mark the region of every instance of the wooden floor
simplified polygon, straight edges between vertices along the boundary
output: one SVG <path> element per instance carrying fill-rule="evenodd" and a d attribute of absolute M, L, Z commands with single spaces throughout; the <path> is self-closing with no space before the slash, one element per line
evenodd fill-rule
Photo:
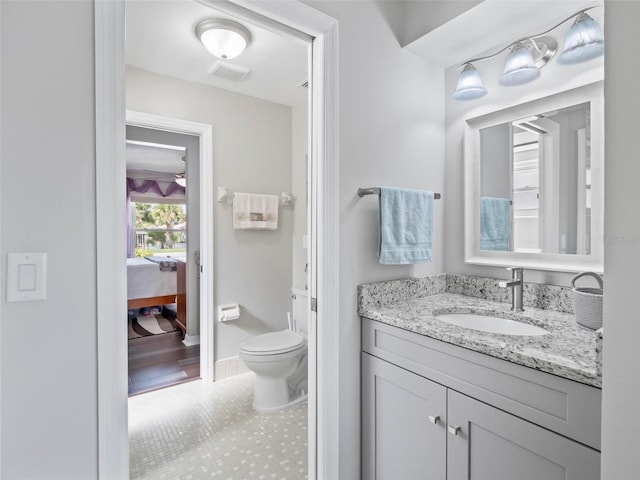
<path fill-rule="evenodd" d="M 132 339 L 128 341 L 128 374 L 129 396 L 135 395 L 196 379 L 200 377 L 200 362 L 199 357 L 200 345 L 186 347 L 182 342 L 182 334 L 179 330 L 175 332 Z"/>

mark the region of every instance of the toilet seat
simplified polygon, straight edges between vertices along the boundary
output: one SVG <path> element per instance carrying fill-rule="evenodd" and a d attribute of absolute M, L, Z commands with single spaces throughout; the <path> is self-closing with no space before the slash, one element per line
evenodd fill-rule
<path fill-rule="evenodd" d="M 245 353 L 251 355 L 275 355 L 290 352 L 298 349 L 306 344 L 303 336 L 290 330 L 282 330 L 284 331 L 266 333 L 252 337 L 240 345 L 240 350 Z"/>

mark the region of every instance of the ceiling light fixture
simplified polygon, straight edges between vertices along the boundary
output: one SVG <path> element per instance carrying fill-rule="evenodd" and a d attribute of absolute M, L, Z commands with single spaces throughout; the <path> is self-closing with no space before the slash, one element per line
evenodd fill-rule
<path fill-rule="evenodd" d="M 473 63 L 492 58 L 507 50 L 511 50 L 505 61 L 504 71 L 498 82 L 504 86 L 510 86 L 521 85 L 532 81 L 540 77 L 541 73 L 540 69 L 548 63 L 555 55 L 557 51 L 557 42 L 552 38 L 546 35 L 569 20 L 574 19 L 574 23 L 567 34 L 563 51 L 558 57 L 557 62 L 563 65 L 581 63 L 602 56 L 604 52 L 604 39 L 598 24 L 586 13 L 591 7 L 573 14 L 544 32 L 517 40 L 493 54 L 469 60 L 462 64 L 463 69 L 458 78 L 455 90 L 451 96 L 456 100 L 471 100 L 483 97 L 487 92 L 480 75 Z"/>
<path fill-rule="evenodd" d="M 248 29 L 239 23 L 232 20 L 219 18 L 210 18 L 199 22 L 195 28 L 195 35 L 210 53 L 219 58 L 224 59 L 231 59 L 240 55 L 251 42 L 251 34 Z"/>

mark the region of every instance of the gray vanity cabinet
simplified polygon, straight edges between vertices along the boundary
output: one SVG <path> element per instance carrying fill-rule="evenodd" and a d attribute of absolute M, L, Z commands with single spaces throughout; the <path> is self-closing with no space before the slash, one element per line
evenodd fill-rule
<path fill-rule="evenodd" d="M 372 356 L 362 353 L 363 385 L 363 423 L 362 427 L 364 459 L 362 479 L 390 480 L 405 479 L 444 479 L 446 475 L 446 388 L 438 384 Z"/>
<path fill-rule="evenodd" d="M 447 440 L 447 480 L 490 479 L 544 480 L 598 480 L 600 476 L 600 456 L 598 452 L 576 442 L 454 391 L 448 390 L 448 425 L 451 430 Z"/>
<path fill-rule="evenodd" d="M 409 480 L 496 480 L 599 480 L 600 474 L 599 429 L 601 390 L 457 347 L 363 318 L 362 389 L 362 478 L 366 480 L 404 479 Z"/>

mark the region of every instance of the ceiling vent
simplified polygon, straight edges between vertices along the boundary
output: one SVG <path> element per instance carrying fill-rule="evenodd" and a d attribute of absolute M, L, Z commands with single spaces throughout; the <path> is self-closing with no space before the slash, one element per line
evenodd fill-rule
<path fill-rule="evenodd" d="M 298 87 L 304 88 L 308 88 L 309 86 L 309 80 L 307 79 L 298 85 Z"/>
<path fill-rule="evenodd" d="M 220 61 L 218 61 L 209 69 L 208 74 L 215 77 L 221 78 L 232 81 L 237 82 L 245 78 L 249 74 L 250 70 L 244 67 L 233 65 Z"/>

